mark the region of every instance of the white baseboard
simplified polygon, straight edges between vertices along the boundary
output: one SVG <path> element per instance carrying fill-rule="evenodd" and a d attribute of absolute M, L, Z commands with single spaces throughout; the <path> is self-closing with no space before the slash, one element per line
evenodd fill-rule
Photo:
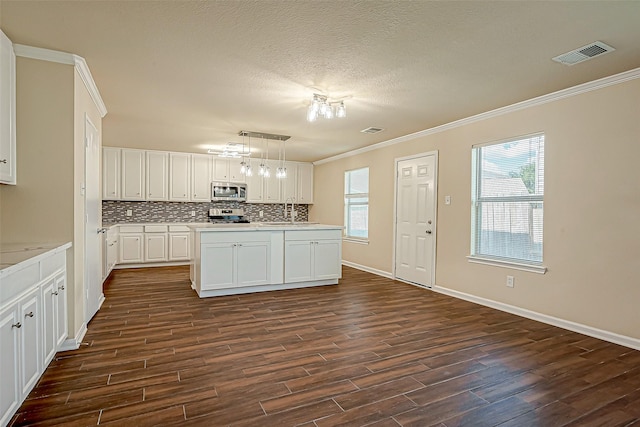
<path fill-rule="evenodd" d="M 85 335 L 87 332 L 87 324 L 84 322 L 75 336 L 71 338 L 67 338 L 60 347 L 57 351 L 64 351 L 75 350 L 79 348 Z"/>
<path fill-rule="evenodd" d="M 617 344 L 634 349 L 640 350 L 640 339 L 634 338 L 603 330 L 582 324 L 540 313 L 515 306 L 480 297 L 439 286 L 435 286 L 431 289 L 436 292 L 492 308 L 551 325 Z"/>
<path fill-rule="evenodd" d="M 374 274 L 380 276 L 388 278 L 393 279 L 392 273 L 380 270 L 370 267 L 351 262 L 342 260 L 342 265 L 343 265 Z"/>
<path fill-rule="evenodd" d="M 443 287 L 434 285 L 430 290 L 443 294 L 513 314 L 572 331 L 637 350 L 640 350 L 640 339 L 634 338 L 563 319 L 547 315 L 522 308 L 472 295 Z M 341 264 L 394 280 L 399 280 L 390 273 L 343 260 Z M 406 281 L 405 283 L 428 290 L 430 289 Z"/>

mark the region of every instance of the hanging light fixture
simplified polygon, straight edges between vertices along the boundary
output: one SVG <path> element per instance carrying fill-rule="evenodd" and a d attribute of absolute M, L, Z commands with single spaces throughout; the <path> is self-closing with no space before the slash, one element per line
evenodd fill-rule
<path fill-rule="evenodd" d="M 331 101 L 326 95 L 314 94 L 311 104 L 309 106 L 307 113 L 307 120 L 310 122 L 314 122 L 320 117 L 331 119 L 334 117 L 342 118 L 346 117 L 346 108 L 343 100 L 337 101 Z"/>
<path fill-rule="evenodd" d="M 281 179 L 286 178 L 287 174 L 287 172 L 286 168 L 284 164 L 286 160 L 286 151 L 285 142 L 281 140 L 281 144 L 279 146 L 279 166 L 276 171 L 276 177 Z"/>
<path fill-rule="evenodd" d="M 266 162 L 264 173 L 263 177 L 268 178 L 270 177 L 270 175 L 269 158 L 268 160 L 269 152 L 269 139 L 267 139 L 266 142 L 266 152 L 265 156 Z"/>
<path fill-rule="evenodd" d="M 245 136 L 248 136 L 248 150 L 247 155 L 242 157 L 241 166 L 240 172 L 246 176 L 252 176 L 251 159 L 251 136 L 249 135 L 242 134 L 243 142 L 243 147 L 244 145 Z"/>

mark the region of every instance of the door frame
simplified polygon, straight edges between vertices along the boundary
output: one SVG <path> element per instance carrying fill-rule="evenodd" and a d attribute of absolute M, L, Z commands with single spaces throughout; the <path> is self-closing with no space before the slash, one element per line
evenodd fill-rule
<path fill-rule="evenodd" d="M 436 252 L 437 244 L 436 246 L 438 223 L 437 213 L 438 211 L 438 165 L 439 161 L 438 154 L 438 149 L 433 151 L 418 153 L 407 156 L 394 158 L 394 187 L 393 210 L 393 237 L 392 260 L 392 278 L 399 281 L 423 288 L 431 288 L 435 286 L 436 270 L 436 260 L 437 256 Z M 424 286 L 398 278 L 396 275 L 396 258 L 397 236 L 397 220 L 398 198 L 397 190 L 398 182 L 398 163 L 402 161 L 423 158 L 421 157 L 434 156 L 435 163 L 434 172 L 434 224 L 432 236 L 433 253 L 431 275 L 432 286 Z"/>

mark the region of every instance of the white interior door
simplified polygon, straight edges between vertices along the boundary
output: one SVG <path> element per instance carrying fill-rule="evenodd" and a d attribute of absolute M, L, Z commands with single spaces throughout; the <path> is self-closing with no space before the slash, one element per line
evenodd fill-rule
<path fill-rule="evenodd" d="M 100 169 L 100 143 L 98 130 L 88 117 L 85 117 L 85 218 L 85 289 L 85 321 L 88 323 L 98 310 L 103 298 L 101 266 L 102 250 L 101 204 L 99 183 Z"/>
<path fill-rule="evenodd" d="M 398 279 L 429 287 L 433 285 L 435 254 L 435 216 L 436 154 L 431 154 L 422 157 L 397 161 L 396 208 L 395 275 Z"/>

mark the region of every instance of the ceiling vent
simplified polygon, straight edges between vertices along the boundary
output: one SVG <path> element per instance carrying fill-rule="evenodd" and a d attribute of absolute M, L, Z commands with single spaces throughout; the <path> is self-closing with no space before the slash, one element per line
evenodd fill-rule
<path fill-rule="evenodd" d="M 614 48 L 600 41 L 596 41 L 577 49 L 555 57 L 552 60 L 569 66 L 588 60 L 615 50 Z"/>
<path fill-rule="evenodd" d="M 364 133 L 373 134 L 378 133 L 384 130 L 385 129 L 373 127 L 369 127 L 367 128 L 360 131 L 360 132 Z"/>

